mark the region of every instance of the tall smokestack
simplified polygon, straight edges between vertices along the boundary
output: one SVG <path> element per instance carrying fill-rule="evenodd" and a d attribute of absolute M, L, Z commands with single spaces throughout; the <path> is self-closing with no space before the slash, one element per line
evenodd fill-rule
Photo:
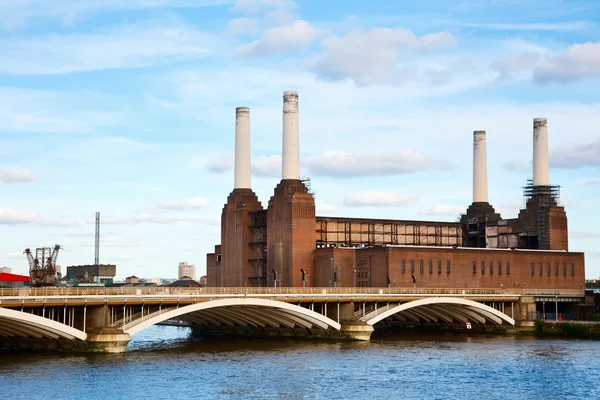
<path fill-rule="evenodd" d="M 282 159 L 282 179 L 299 180 L 300 176 L 299 136 L 298 96 L 297 91 L 285 91 L 283 95 L 284 102 L 283 107 L 283 136 Z"/>
<path fill-rule="evenodd" d="M 473 203 L 488 203 L 487 165 L 486 142 L 486 131 L 474 131 L 473 136 Z"/>
<path fill-rule="evenodd" d="M 250 145 L 250 122 L 249 113 L 250 111 L 248 107 L 236 107 L 236 114 L 235 141 L 235 159 L 234 182 L 234 189 L 250 189 L 251 187 Z"/>
<path fill-rule="evenodd" d="M 533 122 L 534 129 L 533 130 L 533 186 L 549 186 L 549 168 L 548 145 L 547 118 L 535 118 Z"/>

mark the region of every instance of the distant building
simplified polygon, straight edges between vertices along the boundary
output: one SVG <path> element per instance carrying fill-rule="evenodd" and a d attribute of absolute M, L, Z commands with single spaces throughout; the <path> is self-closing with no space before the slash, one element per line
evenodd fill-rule
<path fill-rule="evenodd" d="M 182 278 L 174 282 L 169 286 L 173 287 L 201 287 L 200 283 L 199 283 L 188 276 L 183 276 Z"/>
<path fill-rule="evenodd" d="M 139 278 L 134 275 L 133 275 L 129 277 L 126 277 L 126 283 L 128 284 L 132 284 L 139 283 Z"/>
<path fill-rule="evenodd" d="M 188 277 L 192 279 L 192 280 L 196 280 L 196 276 L 195 267 L 194 265 L 191 265 L 186 262 L 180 262 L 179 265 L 178 275 L 178 279 L 182 279 L 184 277 Z"/>
<path fill-rule="evenodd" d="M 5 267 L 0 267 L 0 273 L 6 273 L 10 274 L 12 273 L 12 269 L 8 267 L 4 266 Z"/>
<path fill-rule="evenodd" d="M 202 276 L 199 280 L 199 284 L 204 287 L 204 285 L 205 287 L 207 282 L 207 278 L 206 276 Z"/>
<path fill-rule="evenodd" d="M 146 281 L 147 283 L 152 284 L 156 284 L 158 286 L 162 284 L 162 279 L 160 278 L 147 278 Z"/>
<path fill-rule="evenodd" d="M 67 277 L 83 283 L 91 283 L 96 281 L 94 275 L 95 265 L 80 265 L 76 266 L 67 266 Z M 98 267 L 99 276 L 97 281 L 106 286 L 112 286 L 114 278 L 116 274 L 116 265 L 106 264 L 100 264 Z"/>

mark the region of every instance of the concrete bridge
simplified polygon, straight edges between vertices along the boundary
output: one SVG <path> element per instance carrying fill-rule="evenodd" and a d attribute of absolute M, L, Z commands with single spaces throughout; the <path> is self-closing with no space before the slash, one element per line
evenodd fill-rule
<path fill-rule="evenodd" d="M 435 324 L 454 329 L 471 329 L 477 331 L 514 329 L 516 324 L 532 323 L 527 316 L 535 313 L 535 302 L 541 298 L 550 299 L 557 303 L 580 301 L 584 296 L 584 291 L 475 289 L 358 288 L 104 288 L 90 287 L 64 288 L 51 287 L 36 289 L 0 289 L 0 348 L 59 349 L 77 351 L 106 352 L 123 352 L 132 335 L 146 328 L 169 319 L 176 319 L 188 323 L 197 335 L 295 336 L 336 339 L 369 340 L 373 331 L 388 326 L 418 326 Z"/>

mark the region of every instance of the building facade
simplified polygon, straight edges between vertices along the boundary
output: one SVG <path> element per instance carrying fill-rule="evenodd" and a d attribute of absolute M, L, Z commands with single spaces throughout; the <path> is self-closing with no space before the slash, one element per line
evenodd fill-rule
<path fill-rule="evenodd" d="M 178 272 L 178 279 L 180 279 L 185 276 L 186 276 L 194 280 L 196 279 L 196 275 L 195 266 L 191 265 L 186 262 L 181 262 L 179 263 Z"/>
<path fill-rule="evenodd" d="M 380 287 L 477 288 L 541 288 L 580 289 L 584 287 L 585 269 L 583 253 L 568 251 L 568 228 L 566 212 L 560 204 L 560 187 L 549 183 L 547 119 L 534 118 L 533 131 L 533 177 L 524 188 L 524 207 L 515 219 L 504 219 L 488 201 L 486 131 L 473 132 L 473 201 L 456 222 L 373 219 L 316 216 L 314 198 L 306 181 L 300 178 L 298 93 L 285 91 L 283 110 L 282 178 L 264 209 L 250 186 L 250 141 L 249 108 L 240 106 L 236 111 L 236 151 L 235 186 L 223 209 L 221 228 L 221 243 L 207 257 L 207 286 Z"/>

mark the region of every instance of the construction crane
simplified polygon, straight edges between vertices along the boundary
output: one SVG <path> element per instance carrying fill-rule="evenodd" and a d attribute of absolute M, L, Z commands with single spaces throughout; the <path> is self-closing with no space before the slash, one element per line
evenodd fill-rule
<path fill-rule="evenodd" d="M 40 248 L 36 248 L 35 259 L 32 252 L 29 248 L 24 251 L 29 263 L 30 283 L 32 287 L 53 286 L 56 282 L 56 263 L 59 251 L 62 248 L 57 243 L 53 249 L 49 247 Z"/>

